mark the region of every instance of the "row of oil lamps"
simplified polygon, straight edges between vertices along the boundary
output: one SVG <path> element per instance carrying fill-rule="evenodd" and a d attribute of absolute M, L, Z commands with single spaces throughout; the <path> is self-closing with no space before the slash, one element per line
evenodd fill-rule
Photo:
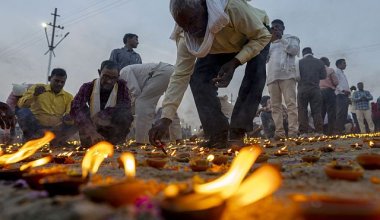
<path fill-rule="evenodd" d="M 97 202 L 106 202 L 114 206 L 132 204 L 141 196 L 148 195 L 157 199 L 163 215 L 167 219 L 220 219 L 226 210 L 237 210 L 253 203 L 275 192 L 279 187 L 282 180 L 278 169 L 269 165 L 264 165 L 258 169 L 246 178 L 247 175 L 255 161 L 265 160 L 265 154 L 262 154 L 262 149 L 257 145 L 253 145 L 235 152 L 236 156 L 227 172 L 216 180 L 202 184 L 195 184 L 190 186 L 186 184 L 175 184 L 167 185 L 151 180 L 147 181 L 135 178 L 135 169 L 136 163 L 132 153 L 123 153 L 119 159 L 126 173 L 124 179 L 99 178 L 96 173 L 100 165 L 105 158 L 113 155 L 114 147 L 106 142 L 100 142 L 88 150 L 82 161 L 82 174 L 74 174 L 59 166 L 49 168 L 37 169 L 32 168 L 48 162 L 54 158 L 48 156 L 25 164 L 15 171 L 4 169 L 0 172 L 0 178 L 10 176 L 13 171 L 17 178 L 24 178 L 33 189 L 46 189 L 50 195 L 65 194 L 75 194 L 82 193 L 90 199 Z M 25 144 L 15 153 L 0 156 L 0 164 L 6 165 L 19 162 L 32 155 L 55 137 L 52 133 L 47 133 L 45 137 Z M 190 166 L 194 172 L 203 167 L 209 167 L 204 163 L 211 161 L 216 164 L 225 164 L 228 158 L 223 155 L 209 156 L 207 161 L 201 160 L 191 161 L 189 154 L 184 153 L 176 155 L 177 161 L 190 161 Z M 353 169 L 335 164 L 325 168 L 325 172 L 329 177 L 350 180 L 356 180 L 362 176 L 352 175 Z M 380 169 L 380 155 L 369 154 L 357 157 L 358 162 L 366 169 Z M 298 195 L 294 197 L 294 201 L 307 205 L 304 201 L 321 202 L 325 200 L 329 203 L 334 202 L 341 204 L 334 198 L 330 198 Z M 160 164 L 167 159 L 153 154 L 146 159 L 147 164 L 158 169 L 164 165 Z M 366 206 L 369 214 L 380 216 L 380 210 L 373 209 L 372 202 Z M 283 147 L 278 156 L 290 154 L 287 149 Z M 334 148 L 330 145 L 323 151 L 329 151 Z M 374 148 L 375 144 L 368 143 Z M 231 150 L 226 154 L 232 154 Z"/>

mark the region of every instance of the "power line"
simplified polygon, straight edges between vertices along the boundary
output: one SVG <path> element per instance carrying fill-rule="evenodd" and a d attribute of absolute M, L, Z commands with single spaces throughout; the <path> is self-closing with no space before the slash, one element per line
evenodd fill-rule
<path fill-rule="evenodd" d="M 47 82 L 49 81 L 49 77 L 51 66 L 52 57 L 54 53 L 54 49 L 68 36 L 69 32 L 67 32 L 61 40 L 56 44 L 54 44 L 55 36 L 55 32 L 56 28 L 63 30 L 64 28 L 63 26 L 57 25 L 56 24 L 56 20 L 60 15 L 57 14 L 57 8 L 55 8 L 54 13 L 55 14 L 50 14 L 54 16 L 53 23 L 48 23 L 50 24 L 45 25 L 44 30 L 45 30 L 45 34 L 48 44 L 49 49 L 45 54 L 49 53 L 49 58 L 47 76 Z M 52 28 L 51 40 L 49 44 L 49 40 L 47 32 L 47 25 L 51 26 Z"/>
<path fill-rule="evenodd" d="M 96 5 L 97 6 L 107 2 L 103 1 L 100 1 L 94 0 L 90 5 L 83 8 L 82 8 L 74 14 L 67 16 L 66 21 L 71 22 L 67 25 L 72 25 L 80 22 L 88 18 L 99 14 L 104 12 L 108 10 L 122 5 L 128 2 L 119 2 L 120 0 L 107 4 L 102 5 L 101 7 L 96 9 Z M 19 41 L 16 43 L 10 44 L 13 45 L 0 52 L 0 57 L 11 56 L 19 53 L 23 50 L 31 46 L 35 45 L 35 44 L 43 39 L 43 36 L 40 35 L 38 30 L 38 32 L 34 32 L 33 34 L 29 34 L 23 37 L 23 39 L 28 39 L 23 41 Z M 89 10 L 90 10 L 95 7 L 93 11 L 85 13 L 82 15 L 79 14 L 84 11 Z M 71 20 L 67 19 L 76 15 L 80 15 L 80 16 L 72 18 Z M 115 3 L 121 3 L 116 5 Z"/>
<path fill-rule="evenodd" d="M 87 14 L 77 18 L 67 23 L 66 22 L 66 26 L 69 26 L 80 22 L 90 17 L 92 17 L 100 14 L 105 12 L 106 11 L 120 6 L 130 2 L 131 1 L 123 0 L 118 0 L 118 1 L 111 3 L 97 10 L 92 11 L 87 13 Z"/>

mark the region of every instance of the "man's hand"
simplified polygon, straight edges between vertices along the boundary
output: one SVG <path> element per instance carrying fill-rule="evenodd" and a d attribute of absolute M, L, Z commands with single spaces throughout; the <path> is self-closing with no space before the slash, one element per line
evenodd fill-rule
<path fill-rule="evenodd" d="M 88 127 L 85 131 L 83 135 L 86 139 L 90 139 L 91 141 L 91 145 L 93 145 L 101 141 L 105 140 L 105 138 L 97 132 L 96 128 L 92 126 L 88 126 Z"/>
<path fill-rule="evenodd" d="M 46 90 L 44 86 L 37 86 L 36 88 L 35 86 L 34 96 L 38 96 L 43 93 L 47 91 Z"/>
<path fill-rule="evenodd" d="M 74 125 L 74 120 L 72 118 L 70 114 L 65 114 L 62 118 L 62 122 L 67 125 Z"/>
<path fill-rule="evenodd" d="M 212 79 L 212 81 L 214 84 L 216 86 L 220 88 L 224 88 L 228 86 L 233 77 L 235 70 L 239 65 L 241 65 L 240 61 L 236 58 L 233 58 L 233 59 L 223 65 L 219 71 L 218 74 L 217 78 Z"/>
<path fill-rule="evenodd" d="M 92 119 L 93 123 L 98 126 L 106 127 L 111 125 L 111 120 L 110 118 L 106 118 L 101 112 L 98 112 Z"/>
<path fill-rule="evenodd" d="M 15 117 L 13 112 L 10 108 L 6 103 L 0 103 L 0 125 L 1 129 L 7 129 L 14 128 L 15 126 Z"/>
<path fill-rule="evenodd" d="M 158 147 L 162 146 L 161 142 L 161 138 L 165 135 L 172 121 L 170 119 L 166 118 L 161 118 L 161 119 L 157 121 L 157 122 L 149 131 L 149 140 L 151 144 L 157 147 Z"/>

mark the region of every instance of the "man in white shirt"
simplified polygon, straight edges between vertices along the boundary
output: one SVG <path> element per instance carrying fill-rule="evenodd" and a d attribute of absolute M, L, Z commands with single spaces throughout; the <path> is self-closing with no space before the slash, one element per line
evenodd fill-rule
<path fill-rule="evenodd" d="M 148 131 L 151 128 L 154 121 L 156 106 L 160 98 L 167 88 L 170 77 L 174 71 L 174 66 L 167 63 L 159 62 L 161 63 L 150 63 L 129 65 L 123 68 L 120 73 L 120 78 L 126 80 L 131 96 L 132 111 L 134 111 L 135 119 L 135 133 L 136 145 L 143 145 L 149 143 Z M 181 139 L 181 133 L 178 116 L 177 118 L 178 123 L 173 123 L 174 126 L 179 129 L 169 129 L 171 134 L 171 139 L 176 140 Z"/>
<path fill-rule="evenodd" d="M 283 21 L 277 19 L 272 21 L 272 37 L 268 60 L 267 81 L 268 90 L 271 97 L 272 115 L 276 129 L 274 139 L 278 140 L 285 137 L 285 132 L 283 124 L 282 105 L 282 97 L 284 97 L 285 102 L 288 112 L 289 133 L 288 134 L 289 137 L 296 137 L 298 134 L 298 114 L 296 98 L 296 84 L 297 74 L 295 62 L 295 57 L 299 54 L 300 48 L 300 41 L 297 37 L 290 35 L 283 35 L 285 28 Z"/>
<path fill-rule="evenodd" d="M 335 128 L 337 133 L 344 133 L 344 126 L 346 122 L 347 118 L 349 102 L 350 89 L 345 73 L 344 75 L 344 71 L 346 68 L 346 63 L 345 59 L 339 59 L 336 61 L 336 65 L 337 69 L 335 70 L 337 78 L 338 78 L 338 84 L 335 92 L 337 96 L 336 99 L 337 108 L 336 113 L 336 128 Z"/>

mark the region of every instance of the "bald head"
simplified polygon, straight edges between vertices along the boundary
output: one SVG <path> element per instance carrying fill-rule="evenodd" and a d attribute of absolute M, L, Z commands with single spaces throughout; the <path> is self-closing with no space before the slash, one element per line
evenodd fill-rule
<path fill-rule="evenodd" d="M 204 37 L 206 31 L 208 19 L 208 15 L 207 11 L 206 0 L 170 0 L 170 11 L 174 19 L 179 26 L 183 28 L 186 33 L 195 37 Z"/>

